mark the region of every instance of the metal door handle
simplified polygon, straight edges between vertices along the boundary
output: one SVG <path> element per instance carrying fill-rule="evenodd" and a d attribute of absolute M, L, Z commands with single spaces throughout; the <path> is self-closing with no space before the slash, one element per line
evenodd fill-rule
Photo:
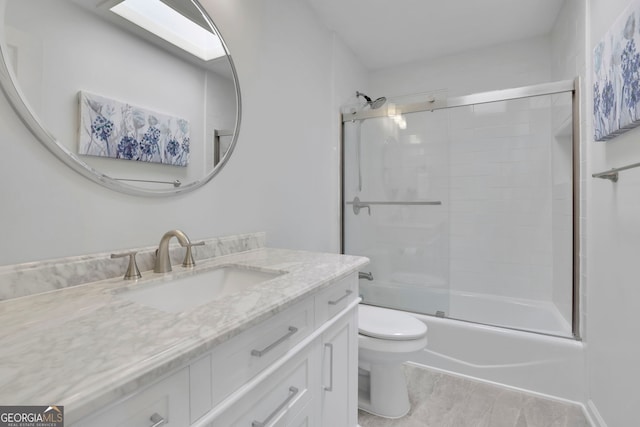
<path fill-rule="evenodd" d="M 250 352 L 252 356 L 261 357 L 265 354 L 284 341 L 297 332 L 299 329 L 293 326 L 289 326 L 288 331 L 286 334 L 273 343 L 261 350 L 254 349 Z"/>
<path fill-rule="evenodd" d="M 325 391 L 332 392 L 333 390 L 333 344 L 331 343 L 326 343 L 324 347 L 329 348 L 330 352 L 330 363 L 329 376 L 330 374 L 329 383 L 329 387 L 325 386 L 324 389 Z"/>
<path fill-rule="evenodd" d="M 289 404 L 298 393 L 299 389 L 293 386 L 289 386 L 289 396 L 262 422 L 256 420 L 252 422 L 252 427 L 263 427 L 267 425 L 283 408 Z"/>
<path fill-rule="evenodd" d="M 354 292 L 350 290 L 346 290 L 345 295 L 336 300 L 328 301 L 328 304 L 331 305 L 336 305 L 341 301 L 346 298 Z"/>

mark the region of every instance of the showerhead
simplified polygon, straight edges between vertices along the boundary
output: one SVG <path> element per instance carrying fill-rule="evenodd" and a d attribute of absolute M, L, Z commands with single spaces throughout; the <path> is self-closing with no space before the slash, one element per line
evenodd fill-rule
<path fill-rule="evenodd" d="M 357 98 L 358 97 L 362 97 L 364 98 L 371 109 L 375 109 L 379 108 L 384 105 L 386 101 L 386 97 L 380 97 L 375 100 L 371 101 L 373 100 L 370 97 L 365 94 L 358 91 L 356 93 Z"/>
<path fill-rule="evenodd" d="M 386 97 L 379 97 L 371 103 L 370 102 L 370 106 L 372 109 L 376 109 L 381 107 L 385 104 L 386 100 Z"/>

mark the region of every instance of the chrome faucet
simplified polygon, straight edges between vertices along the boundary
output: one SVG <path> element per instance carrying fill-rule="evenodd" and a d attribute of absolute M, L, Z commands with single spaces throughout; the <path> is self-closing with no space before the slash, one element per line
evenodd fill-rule
<path fill-rule="evenodd" d="M 186 234 L 179 230 L 172 230 L 165 233 L 161 239 L 156 255 L 156 260 L 154 268 L 154 272 L 159 273 L 164 273 L 172 271 L 171 263 L 169 255 L 169 242 L 172 237 L 176 237 L 178 240 L 181 246 L 190 248 L 191 243 Z"/>
<path fill-rule="evenodd" d="M 375 280 L 374 279 L 373 276 L 371 272 L 368 273 L 364 272 L 359 272 L 358 275 L 359 279 L 365 279 L 371 281 Z"/>

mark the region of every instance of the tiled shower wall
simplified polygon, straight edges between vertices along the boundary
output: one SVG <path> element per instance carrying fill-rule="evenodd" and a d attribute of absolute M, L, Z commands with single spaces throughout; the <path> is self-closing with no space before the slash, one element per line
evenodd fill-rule
<path fill-rule="evenodd" d="M 552 254 L 551 231 L 550 126 L 549 97 L 530 98 L 472 106 L 452 110 L 450 117 L 451 169 L 451 286 L 452 290 L 499 296 L 549 301 L 551 296 Z"/>

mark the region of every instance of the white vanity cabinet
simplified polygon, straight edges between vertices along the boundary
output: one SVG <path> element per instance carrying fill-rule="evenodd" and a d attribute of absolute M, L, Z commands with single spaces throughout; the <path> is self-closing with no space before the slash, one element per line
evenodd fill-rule
<path fill-rule="evenodd" d="M 307 335 L 305 340 L 299 342 L 299 348 L 289 348 L 288 352 L 282 352 L 279 361 L 289 358 L 279 369 L 258 379 L 255 390 L 245 395 L 241 400 L 225 409 L 208 427 L 246 426 L 257 427 L 269 426 L 288 427 L 308 426 L 343 427 L 357 427 L 357 280 L 354 275 L 339 281 L 323 291 L 279 315 L 289 320 L 283 324 L 276 316 L 270 322 L 279 325 L 279 334 L 284 331 L 286 325 L 295 324 L 295 319 L 300 317 L 300 313 L 308 313 L 311 306 L 315 317 L 315 327 L 311 334 L 303 334 L 299 339 Z M 261 325 L 247 333 L 254 341 L 256 330 L 271 329 Z M 235 354 L 228 348 L 220 348 L 220 354 Z M 219 365 L 224 366 L 225 357 L 218 357 Z M 288 348 L 287 344 L 281 343 L 284 349 Z M 216 377 L 214 372 L 214 389 Z"/>
<path fill-rule="evenodd" d="M 352 275 L 340 281 L 318 294 L 315 299 L 316 324 L 321 325 L 333 320 L 333 325 L 324 332 L 321 337 L 321 344 L 322 362 L 320 395 L 318 401 L 320 408 L 319 419 L 323 427 L 348 426 L 357 426 L 357 371 L 358 367 L 357 318 L 357 306 L 338 319 L 334 317 L 355 301 L 358 289 L 356 276 Z"/>
<path fill-rule="evenodd" d="M 357 275 L 352 274 L 319 292 L 305 298 L 263 322 L 241 333 L 164 379 L 79 422 L 74 426 L 154 426 L 159 418 L 150 416 L 156 414 L 167 422 L 157 426 L 194 427 L 228 427 L 235 426 L 258 427 L 312 427 L 357 427 Z"/>
<path fill-rule="evenodd" d="M 323 362 L 321 395 L 319 401 L 321 408 L 320 415 L 321 425 L 325 427 L 346 426 L 357 426 L 357 351 L 358 347 L 357 340 L 357 324 L 354 316 L 348 316 L 342 319 L 323 334 L 322 339 L 322 348 Z"/>

